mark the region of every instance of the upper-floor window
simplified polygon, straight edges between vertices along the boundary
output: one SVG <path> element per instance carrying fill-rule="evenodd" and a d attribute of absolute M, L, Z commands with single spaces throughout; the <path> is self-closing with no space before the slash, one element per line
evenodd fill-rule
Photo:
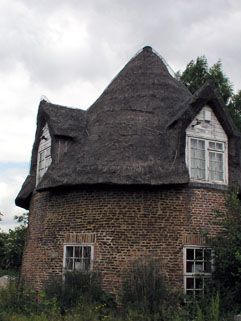
<path fill-rule="evenodd" d="M 228 138 L 222 127 L 211 108 L 209 106 L 205 106 L 191 123 L 186 130 L 186 161 L 189 171 L 190 179 L 193 181 L 223 184 L 228 184 Z"/>
<path fill-rule="evenodd" d="M 37 176 L 36 183 L 38 184 L 41 179 L 46 172 L 52 161 L 51 154 L 51 137 L 49 132 L 48 125 L 46 124 L 43 129 L 39 144 L 37 160 Z"/>
<path fill-rule="evenodd" d="M 226 144 L 223 142 L 214 141 L 206 139 L 202 139 L 191 137 L 188 138 L 189 152 L 189 158 L 188 160 L 190 173 L 190 177 L 192 180 L 196 180 L 221 183 L 226 183 L 227 179 L 226 150 Z"/>

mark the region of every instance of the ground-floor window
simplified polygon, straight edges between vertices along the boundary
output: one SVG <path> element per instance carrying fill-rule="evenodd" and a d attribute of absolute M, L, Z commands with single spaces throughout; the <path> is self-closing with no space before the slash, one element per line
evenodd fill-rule
<path fill-rule="evenodd" d="M 93 266 L 94 249 L 93 244 L 65 244 L 64 247 L 64 270 L 67 271 L 79 271 L 86 272 L 92 270 Z"/>
<path fill-rule="evenodd" d="M 212 249 L 206 247 L 190 246 L 185 246 L 184 249 L 184 288 L 186 294 L 195 296 L 200 294 L 204 292 L 205 284 L 206 280 L 211 277 L 213 266 L 212 253 Z"/>

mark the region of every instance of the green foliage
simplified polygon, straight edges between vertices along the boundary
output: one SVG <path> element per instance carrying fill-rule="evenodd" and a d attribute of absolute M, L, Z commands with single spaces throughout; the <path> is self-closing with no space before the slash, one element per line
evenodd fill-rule
<path fill-rule="evenodd" d="M 1 232 L 0 233 L 0 269 L 2 269 L 6 266 L 4 264 L 5 252 L 5 248 L 8 235 L 7 233 Z"/>
<path fill-rule="evenodd" d="M 210 238 L 208 241 L 214 250 L 215 256 L 215 270 L 213 274 L 213 284 L 220 292 L 222 303 L 222 307 L 225 309 L 232 307 L 234 310 L 236 306 L 239 310 L 241 307 L 241 295 L 240 297 L 241 289 L 241 203 L 238 197 L 237 190 L 230 190 L 226 196 L 226 201 L 227 213 L 225 213 L 218 211 L 216 215 L 215 222 L 221 229 L 221 232 L 217 234 L 214 238 Z"/>
<path fill-rule="evenodd" d="M 24 214 L 20 216 L 16 216 L 15 218 L 20 225 L 13 230 L 10 229 L 8 233 L 0 232 L 0 269 L 5 270 L 19 270 L 21 265 L 22 258 L 25 240 L 27 231 L 28 217 L 28 213 L 24 213 Z"/>
<path fill-rule="evenodd" d="M 202 302 L 194 302 L 185 303 L 183 296 L 177 293 L 168 293 L 165 299 L 162 303 L 161 313 L 147 313 L 141 305 L 134 307 L 130 306 L 122 313 L 114 308 L 106 309 L 107 304 L 94 302 L 94 300 L 88 301 L 90 297 L 83 294 L 75 303 L 75 306 L 63 312 L 56 296 L 51 296 L 47 298 L 46 294 L 42 293 L 40 301 L 36 292 L 30 289 L 22 287 L 17 281 L 12 281 L 6 289 L 0 289 L 0 321 L 90 321 L 102 321 L 106 320 L 111 321 L 188 321 L 229 321 L 233 320 L 233 315 L 219 315 L 219 296 L 214 296 Z"/>
<path fill-rule="evenodd" d="M 62 277 L 57 278 L 50 280 L 44 291 L 41 295 L 45 300 L 46 302 L 54 297 L 56 299 L 56 303 L 59 307 L 63 314 L 70 310 L 74 307 L 76 307 L 79 302 L 91 304 L 95 304 L 102 307 L 102 308 L 106 313 L 109 308 L 115 308 L 115 303 L 113 297 L 109 295 L 102 290 L 100 276 L 98 273 L 94 272 L 85 273 L 79 272 L 66 273 L 63 281 Z"/>
<path fill-rule="evenodd" d="M 19 276 L 19 271 L 17 271 L 14 269 L 10 269 L 6 270 L 0 269 L 0 277 L 7 275 L 14 278 L 18 278 Z"/>
<path fill-rule="evenodd" d="M 23 226 L 15 228 L 15 230 L 9 230 L 9 232 L 5 241 L 4 252 L 4 257 L 1 263 L 3 269 L 14 269 L 18 270 L 20 268 L 22 259 L 24 245 L 25 241 L 26 233 L 26 227 Z"/>
<path fill-rule="evenodd" d="M 211 67 L 209 68 L 206 56 L 201 56 L 197 57 L 196 61 L 192 60 L 189 62 L 186 68 L 181 74 L 180 70 L 177 74 L 177 78 L 182 81 L 185 85 L 191 92 L 191 93 L 195 93 L 207 80 L 212 80 L 215 84 L 219 90 L 224 101 L 226 105 L 233 95 L 232 85 L 230 81 L 223 73 L 221 59 Z"/>
<path fill-rule="evenodd" d="M 0 291 L 0 311 L 4 311 L 10 313 L 25 313 L 36 312 L 38 309 L 38 305 L 36 292 L 30 289 L 24 288 L 21 285 L 17 280 L 11 280 L 6 288 L 1 288 Z"/>
<path fill-rule="evenodd" d="M 190 91 L 192 94 L 196 91 L 204 84 L 206 80 L 208 80 L 209 75 L 208 68 L 208 64 L 207 60 L 205 56 L 199 56 L 201 57 L 197 57 L 196 61 L 192 60 L 187 64 L 186 69 L 182 72 L 178 71 L 177 76 L 178 80 L 182 81 L 185 85 Z"/>
<path fill-rule="evenodd" d="M 121 301 L 122 305 L 128 308 L 138 309 L 143 311 L 143 313 L 154 315 L 157 314 L 161 315 L 161 311 L 162 305 L 166 297 L 167 293 L 166 281 L 164 276 L 162 272 L 163 271 L 162 267 L 158 261 L 148 258 L 143 258 L 145 259 L 140 259 L 134 262 L 129 269 L 124 272 L 122 279 L 122 290 Z"/>
<path fill-rule="evenodd" d="M 212 80 L 215 84 L 219 91 L 223 99 L 226 106 L 226 109 L 232 118 L 237 127 L 241 132 L 241 90 L 238 91 L 237 94 L 234 94 L 232 84 L 229 79 L 224 73 L 222 69 L 222 64 L 221 59 L 211 67 L 208 66 L 208 62 L 206 56 L 197 57 L 196 61 L 192 60 L 187 64 L 186 69 L 182 72 L 178 71 L 176 75 L 177 79 L 183 82 L 185 86 L 189 89 L 192 94 L 196 92 L 207 80 Z"/>
<path fill-rule="evenodd" d="M 231 99 L 231 100 L 227 106 L 227 110 L 228 110 L 231 116 L 234 121 L 235 124 L 238 128 L 241 133 L 241 90 L 239 90 L 238 93 L 233 95 Z"/>

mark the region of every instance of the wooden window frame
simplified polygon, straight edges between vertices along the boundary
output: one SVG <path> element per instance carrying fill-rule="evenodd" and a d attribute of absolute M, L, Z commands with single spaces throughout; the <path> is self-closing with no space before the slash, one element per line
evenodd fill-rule
<path fill-rule="evenodd" d="M 41 135 L 38 149 L 37 158 L 37 162 L 36 181 L 36 185 L 38 184 L 44 175 L 47 171 L 52 161 L 51 152 L 51 138 L 48 127 L 47 123 L 46 123 L 42 130 L 42 135 Z"/>
<path fill-rule="evenodd" d="M 227 143 L 226 141 L 222 141 L 211 139 L 204 138 L 200 137 L 191 136 L 187 136 L 186 161 L 189 169 L 190 179 L 192 181 L 200 182 L 205 183 L 212 183 L 226 185 L 228 184 L 228 157 L 227 152 L 228 148 Z M 192 159 L 191 154 L 191 139 L 204 142 L 205 160 L 205 178 L 200 178 L 192 177 L 192 173 L 191 162 Z M 223 172 L 222 170 L 223 176 L 223 180 L 213 179 L 211 178 L 210 159 L 210 154 L 211 152 L 216 154 L 215 155 L 219 154 L 223 155 L 222 158 Z M 221 144 L 224 148 L 222 150 L 214 149 L 210 147 L 210 143 L 216 144 L 214 145 L 217 146 L 217 144 Z"/>
<path fill-rule="evenodd" d="M 66 243 L 65 242 L 64 247 L 63 266 L 64 272 L 75 272 L 73 271 L 82 272 L 88 272 L 93 270 L 94 251 L 94 245 L 89 243 Z M 84 261 L 83 254 L 82 254 L 82 257 L 78 257 L 73 254 L 73 256 L 69 258 L 72 260 L 73 260 L 73 267 L 72 269 L 68 269 L 67 266 L 67 255 L 66 257 L 68 247 L 73 247 L 73 253 L 75 252 L 74 248 L 78 248 L 76 247 L 82 248 L 82 253 L 83 253 L 83 248 L 86 247 L 90 248 L 90 260 L 89 269 L 79 268 L 80 269 L 75 269 L 74 266 L 77 260 L 82 259 L 82 265 L 84 268 L 83 259 Z"/>
<path fill-rule="evenodd" d="M 205 281 L 211 278 L 214 269 L 213 250 L 209 247 L 193 245 L 188 245 L 183 247 L 183 259 L 184 281 L 184 291 L 187 295 L 191 295 L 196 296 L 204 294 L 205 286 Z M 193 250 L 193 258 L 188 258 L 187 250 Z M 205 251 L 210 251 L 210 259 L 205 259 Z M 197 251 L 202 252 L 202 258 L 197 258 Z M 209 267 L 209 271 L 205 271 L 205 264 Z M 188 281 L 192 284 L 190 288 L 188 285 Z M 191 267 L 192 271 L 188 271 Z"/>

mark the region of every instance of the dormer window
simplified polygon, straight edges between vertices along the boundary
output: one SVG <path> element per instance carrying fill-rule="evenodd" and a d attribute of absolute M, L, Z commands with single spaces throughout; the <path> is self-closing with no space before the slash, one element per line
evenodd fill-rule
<path fill-rule="evenodd" d="M 203 139 L 189 137 L 190 153 L 190 161 L 189 159 L 190 167 L 190 178 L 194 180 L 199 180 L 213 182 L 225 183 L 225 161 L 224 163 L 225 157 L 225 143 Z"/>
<path fill-rule="evenodd" d="M 222 184 L 228 184 L 228 143 L 227 136 L 212 110 L 209 106 L 205 106 L 189 126 L 186 131 L 186 162 L 189 169 L 190 180 L 192 181 L 213 183 Z"/>
<path fill-rule="evenodd" d="M 42 131 L 42 135 L 40 136 L 40 140 L 39 144 L 37 162 L 37 172 L 36 183 L 38 184 L 46 172 L 52 161 L 51 154 L 51 138 L 48 127 L 47 122 Z"/>

